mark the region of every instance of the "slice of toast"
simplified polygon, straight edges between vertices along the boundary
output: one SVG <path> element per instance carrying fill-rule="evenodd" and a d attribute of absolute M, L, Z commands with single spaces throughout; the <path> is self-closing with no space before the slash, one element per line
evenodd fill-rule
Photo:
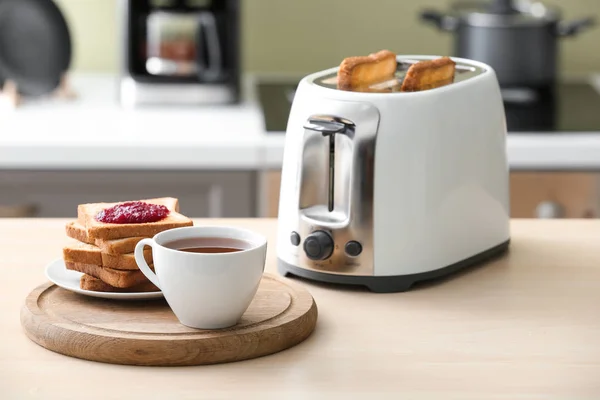
<path fill-rule="evenodd" d="M 71 221 L 66 224 L 65 228 L 67 236 L 77 240 L 77 241 L 85 243 L 94 245 L 95 243 L 94 239 L 91 239 L 88 234 L 86 228 L 77 221 Z"/>
<path fill-rule="evenodd" d="M 91 244 L 80 242 L 73 242 L 63 247 L 63 258 L 65 261 L 85 263 L 88 264 L 95 264 L 102 265 L 102 257 L 101 252 L 99 248 Z"/>
<path fill-rule="evenodd" d="M 344 59 L 339 67 L 337 77 L 338 80 L 337 85 L 339 89 L 348 90 L 352 90 L 366 86 L 392 78 L 396 71 L 397 65 L 396 54 L 388 50 L 383 50 L 365 56 L 349 57 Z"/>
<path fill-rule="evenodd" d="M 133 252 L 137 243 L 144 237 L 130 237 L 126 238 L 109 240 L 97 239 L 91 239 L 87 233 L 86 228 L 77 221 L 71 221 L 66 224 L 66 235 L 80 242 L 96 245 L 103 253 L 116 254 L 124 254 Z"/>
<path fill-rule="evenodd" d="M 99 265 L 65 261 L 65 265 L 67 269 L 77 271 L 89 275 L 98 279 L 111 286 L 121 288 L 129 288 L 149 281 L 139 269 L 127 271 L 108 268 Z"/>
<path fill-rule="evenodd" d="M 189 218 L 172 210 L 167 217 L 159 221 L 150 223 L 126 224 L 110 224 L 99 222 L 91 218 L 88 224 L 88 232 L 91 238 L 107 240 L 118 239 L 129 237 L 151 237 L 163 231 L 175 228 L 184 227 L 193 225 L 193 221 Z"/>
<path fill-rule="evenodd" d="M 412 92 L 426 90 L 444 86 L 454 82 L 455 69 L 456 63 L 448 57 L 444 57 L 432 60 L 421 61 L 411 65 L 406 74 L 402 84 L 401 91 L 406 92 Z"/>
<path fill-rule="evenodd" d="M 133 253 L 138 242 L 142 240 L 145 237 L 130 237 L 126 238 L 109 240 L 97 239 L 95 241 L 96 246 L 100 248 L 103 253 L 112 254 L 120 254 Z"/>
<path fill-rule="evenodd" d="M 85 243 L 75 241 L 63 247 L 63 258 L 65 261 L 89 264 L 94 264 L 115 269 L 124 270 L 139 270 L 133 253 L 121 254 L 111 254 L 103 253 L 99 247 Z M 152 263 L 152 248 L 144 248 L 144 256 L 147 263 Z"/>
<path fill-rule="evenodd" d="M 135 259 L 134 253 L 120 254 L 115 254 L 101 253 L 102 261 L 102 266 L 105 267 L 122 270 L 138 270 L 139 268 Z M 144 257 L 147 263 L 150 264 L 153 262 L 152 250 L 148 247 L 144 249 Z"/>
<path fill-rule="evenodd" d="M 102 210 L 116 205 L 122 203 L 127 202 L 125 201 L 109 203 L 104 202 L 96 203 L 87 203 L 78 205 L 78 220 L 79 224 L 87 228 L 87 221 L 90 216 L 92 217 Z M 165 197 L 161 198 L 138 200 L 139 201 L 151 204 L 163 205 L 164 206 L 171 211 L 179 212 L 179 201 L 177 198 L 169 197 Z"/>
<path fill-rule="evenodd" d="M 178 206 L 177 199 L 169 198 L 160 199 L 142 200 L 142 201 L 165 205 L 168 209 L 167 203 L 173 208 L 167 217 L 159 221 L 148 223 L 132 223 L 120 224 L 104 223 L 96 220 L 95 216 L 102 210 L 122 203 L 106 203 L 84 204 L 78 206 L 78 220 L 80 215 L 84 215 L 86 231 L 91 239 L 111 240 L 132 237 L 151 237 L 165 230 L 193 225 L 193 221 L 175 210 Z"/>
<path fill-rule="evenodd" d="M 112 286 L 95 277 L 85 274 L 80 277 L 80 288 L 84 290 L 103 292 L 137 293 L 144 292 L 157 292 L 161 290 L 149 281 L 141 283 L 137 285 L 126 288 L 121 288 Z"/>

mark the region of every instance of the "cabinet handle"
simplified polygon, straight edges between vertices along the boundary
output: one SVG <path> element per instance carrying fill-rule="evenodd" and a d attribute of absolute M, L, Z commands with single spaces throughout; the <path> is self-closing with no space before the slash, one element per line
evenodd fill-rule
<path fill-rule="evenodd" d="M 558 203 L 550 201 L 545 201 L 538 204 L 536 208 L 535 213 L 537 218 L 545 219 L 558 218 L 563 218 L 565 214 L 563 206 Z"/>
<path fill-rule="evenodd" d="M 28 204 L 23 205 L 9 206 L 0 205 L 0 218 L 24 218 L 33 217 L 38 213 L 38 208 L 36 205 Z"/>

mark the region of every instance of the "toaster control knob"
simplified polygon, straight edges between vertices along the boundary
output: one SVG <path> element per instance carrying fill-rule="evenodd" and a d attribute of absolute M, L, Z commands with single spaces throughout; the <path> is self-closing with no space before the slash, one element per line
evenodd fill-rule
<path fill-rule="evenodd" d="M 345 246 L 345 253 L 352 257 L 357 257 L 362 251 L 362 246 L 359 242 L 355 241 L 349 241 Z"/>
<path fill-rule="evenodd" d="M 290 240 L 292 244 L 292 245 L 297 246 L 300 244 L 301 240 L 300 236 L 297 232 L 293 231 L 290 236 Z"/>
<path fill-rule="evenodd" d="M 334 243 L 331 235 L 324 231 L 315 231 L 306 237 L 303 247 L 306 254 L 309 259 L 314 260 L 324 260 L 330 257 L 333 251 L 334 247 Z"/>

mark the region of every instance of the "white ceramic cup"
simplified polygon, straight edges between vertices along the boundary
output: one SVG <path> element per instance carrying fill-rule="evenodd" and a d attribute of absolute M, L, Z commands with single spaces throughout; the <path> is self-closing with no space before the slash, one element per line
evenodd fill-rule
<path fill-rule="evenodd" d="M 239 321 L 255 296 L 264 271 L 267 246 L 267 240 L 264 236 L 242 228 L 221 226 L 190 226 L 163 231 L 151 239 L 147 238 L 140 241 L 135 247 L 135 258 L 139 268 L 149 280 L 161 290 L 168 304 L 180 322 L 189 327 L 201 329 L 219 329 L 233 326 Z M 192 238 L 224 238 L 242 240 L 249 244 L 248 248 L 240 251 L 225 253 L 200 253 L 186 252 L 165 247 L 165 243 Z M 145 245 L 152 246 L 154 273 L 149 267 L 144 258 L 143 252 Z"/>

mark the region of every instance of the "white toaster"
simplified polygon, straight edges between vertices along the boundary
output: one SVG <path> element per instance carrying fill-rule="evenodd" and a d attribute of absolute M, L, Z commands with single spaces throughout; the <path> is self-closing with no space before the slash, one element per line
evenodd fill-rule
<path fill-rule="evenodd" d="M 449 85 L 419 92 L 362 92 L 336 89 L 337 67 L 313 74 L 302 79 L 295 94 L 286 130 L 278 220 L 277 254 L 279 273 L 334 283 L 364 285 L 374 292 L 396 292 L 408 290 L 415 282 L 439 277 L 487 259 L 506 250 L 510 241 L 509 218 L 509 172 L 506 153 L 506 128 L 504 108 L 495 72 L 487 64 L 453 57 L 456 64 L 455 81 Z M 399 80 L 412 63 L 437 56 L 398 56 L 397 76 Z"/>

